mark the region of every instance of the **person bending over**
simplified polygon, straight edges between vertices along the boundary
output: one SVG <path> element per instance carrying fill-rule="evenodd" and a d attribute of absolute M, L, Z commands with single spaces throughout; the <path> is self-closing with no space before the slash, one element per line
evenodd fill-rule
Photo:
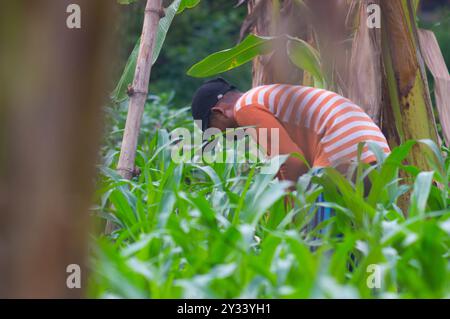
<path fill-rule="evenodd" d="M 330 166 L 344 172 L 351 162 L 357 160 L 359 143 L 370 141 L 378 144 L 385 153 L 390 153 L 388 144 L 380 129 L 362 109 L 347 99 L 331 91 L 298 85 L 276 84 L 258 86 L 246 92 L 240 92 L 237 88 L 221 78 L 208 81 L 200 86 L 194 95 L 191 109 L 194 120 L 201 120 L 202 131 L 212 127 L 224 131 L 231 128 L 252 126 L 256 128 L 256 140 L 268 153 L 271 148 L 272 139 L 270 133 L 273 128 L 278 129 L 279 154 L 288 154 L 297 153 L 301 154 L 311 167 L 317 168 Z M 278 178 L 296 182 L 299 177 L 308 171 L 307 165 L 297 157 L 290 156 L 282 166 L 278 174 Z M 365 144 L 361 156 L 361 160 L 366 163 L 373 163 L 377 161 L 375 156 Z M 267 138 L 259 139 L 259 129 L 265 129 L 268 134 Z"/>

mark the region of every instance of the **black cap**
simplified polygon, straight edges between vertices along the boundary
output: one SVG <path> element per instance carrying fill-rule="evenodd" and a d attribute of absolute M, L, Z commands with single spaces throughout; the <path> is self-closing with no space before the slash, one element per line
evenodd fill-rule
<path fill-rule="evenodd" d="M 195 93 L 192 102 L 191 109 L 194 120 L 202 120 L 202 130 L 204 131 L 208 128 L 211 109 L 216 105 L 223 95 L 227 94 L 226 93 L 235 89 L 235 87 L 231 85 L 225 80 L 221 78 L 217 78 L 206 82 L 199 87 Z"/>

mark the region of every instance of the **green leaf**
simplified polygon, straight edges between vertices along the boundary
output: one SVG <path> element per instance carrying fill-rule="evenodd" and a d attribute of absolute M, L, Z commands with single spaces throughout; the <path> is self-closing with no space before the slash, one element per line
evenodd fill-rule
<path fill-rule="evenodd" d="M 322 72 L 319 54 L 313 47 L 306 42 L 300 39 L 293 37 L 288 36 L 289 40 L 287 44 L 287 49 L 288 55 L 293 64 L 309 73 L 314 77 L 316 86 L 323 88 L 326 86 L 326 82 Z"/>
<path fill-rule="evenodd" d="M 123 5 L 127 5 L 138 1 L 139 0 L 117 0 L 118 3 Z"/>
<path fill-rule="evenodd" d="M 414 186 L 413 192 L 411 198 L 410 210 L 409 215 L 411 217 L 424 214 L 426 207 L 427 201 L 430 193 L 434 172 L 433 171 L 429 172 L 421 172 L 417 177 Z"/>
<path fill-rule="evenodd" d="M 121 77 L 115 89 L 112 94 L 113 100 L 117 102 L 123 102 L 127 97 L 128 86 L 133 82 L 140 45 L 140 37 L 129 57 Z M 159 56 L 166 37 L 167 33 L 180 5 L 182 0 L 174 0 L 170 6 L 165 10 L 165 17 L 160 20 L 156 37 L 152 60 L 152 64 L 154 64 Z M 129 1 L 127 0 L 121 0 L 124 1 Z"/>
<path fill-rule="evenodd" d="M 417 13 L 419 9 L 420 1 L 421 0 L 413 0 L 412 7 L 414 11 L 414 13 L 417 17 Z"/>
<path fill-rule="evenodd" d="M 407 157 L 411 149 L 417 142 L 410 140 L 399 146 L 393 149 L 389 156 L 385 158 L 379 175 L 373 180 L 370 192 L 367 201 L 372 205 L 380 201 L 382 194 L 386 192 L 388 188 L 388 184 L 397 176 L 399 167 L 402 165 L 402 161 Z"/>
<path fill-rule="evenodd" d="M 207 77 L 225 72 L 247 63 L 260 54 L 266 54 L 271 51 L 270 45 L 269 45 L 273 38 L 267 37 L 262 37 L 251 34 L 235 47 L 214 53 L 204 59 L 193 66 L 188 70 L 187 74 L 193 77 Z"/>
<path fill-rule="evenodd" d="M 139 50 L 140 42 L 140 38 L 136 44 L 132 52 L 129 57 L 121 77 L 117 85 L 112 94 L 113 100 L 117 102 L 121 102 L 127 98 L 128 85 L 129 85 L 133 82 L 134 74 L 136 67 L 136 63 Z"/>
<path fill-rule="evenodd" d="M 433 153 L 435 157 L 436 158 L 429 158 L 429 162 L 437 172 L 438 172 L 443 176 L 441 177 L 445 176 L 445 160 L 439 148 L 435 142 L 429 139 L 420 139 L 416 142 L 426 145 Z"/>
<path fill-rule="evenodd" d="M 182 0 L 182 1 L 178 9 L 178 12 L 176 13 L 180 13 L 182 12 L 186 9 L 191 9 L 198 5 L 200 2 L 200 0 Z"/>
<path fill-rule="evenodd" d="M 166 37 L 167 33 L 178 10 L 183 0 L 174 0 L 170 6 L 165 10 L 165 15 L 159 22 L 157 35 L 154 49 L 153 53 L 153 57 L 152 64 L 154 64 L 159 56 Z"/>

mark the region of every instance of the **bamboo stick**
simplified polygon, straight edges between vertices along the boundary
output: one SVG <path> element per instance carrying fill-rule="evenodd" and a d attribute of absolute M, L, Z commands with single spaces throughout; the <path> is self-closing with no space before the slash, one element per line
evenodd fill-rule
<path fill-rule="evenodd" d="M 121 151 L 117 168 L 119 174 L 126 179 L 131 179 L 134 174 L 134 166 L 137 146 L 143 112 L 148 93 L 148 89 L 152 65 L 153 52 L 159 21 L 164 16 L 164 12 L 162 8 L 162 0 L 148 0 L 146 4 L 144 21 L 139 52 L 137 60 L 136 69 L 133 84 L 129 88 L 128 93 L 130 97 L 129 107 L 122 144 Z M 108 221 L 106 227 L 106 233 L 110 233 L 113 229 L 113 223 Z"/>

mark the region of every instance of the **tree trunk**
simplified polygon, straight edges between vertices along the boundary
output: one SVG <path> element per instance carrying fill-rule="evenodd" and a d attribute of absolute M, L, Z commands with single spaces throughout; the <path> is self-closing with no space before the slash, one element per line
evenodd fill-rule
<path fill-rule="evenodd" d="M 102 0 L 52 0 L 32 1 L 17 0 L 4 3 L 0 12 L 0 40 L 2 47 L 0 81 L 0 150 L 0 273 L 0 296 L 10 298 L 81 298 L 86 287 L 89 211 L 93 194 L 103 118 L 102 106 L 106 96 L 107 69 L 112 63 L 106 45 L 111 36 L 113 19 L 111 2 Z M 66 25 L 66 20 L 70 14 L 65 11 L 70 4 L 78 4 L 81 8 L 81 29 L 69 29 Z M 81 271 L 81 289 L 69 289 L 67 285 L 67 267 L 72 264 L 80 265 Z"/>
<path fill-rule="evenodd" d="M 130 101 L 122 144 L 120 156 L 117 169 L 120 175 L 126 179 L 131 179 L 134 174 L 134 166 L 138 140 L 142 118 L 147 97 L 151 71 L 153 54 L 158 27 L 159 22 L 164 13 L 162 6 L 162 0 L 147 0 L 143 27 L 134 80 L 132 85 L 129 89 Z M 110 233 L 113 229 L 113 223 L 108 220 L 105 232 Z"/>
<path fill-rule="evenodd" d="M 145 103 L 147 99 L 150 76 L 152 64 L 153 51 L 159 22 L 162 12 L 162 0 L 148 0 L 146 5 L 144 22 L 136 68 L 134 80 L 132 86 L 129 90 L 130 99 L 128 112 L 120 156 L 117 169 L 121 176 L 126 179 L 131 179 L 133 175 L 136 151 L 140 128 Z"/>
<path fill-rule="evenodd" d="M 383 89 L 384 102 L 382 107 L 384 118 L 382 126 L 391 147 L 396 146 L 410 139 L 430 139 L 438 144 L 438 135 L 430 97 L 423 59 L 420 52 L 413 2 L 409 0 L 392 0 L 390 1 L 381 1 L 382 23 L 381 33 L 382 37 L 382 60 L 384 68 Z M 430 169 L 426 158 L 427 148 L 417 145 L 413 149 L 408 161 L 423 170 Z"/>
<path fill-rule="evenodd" d="M 354 33 L 354 28 L 353 23 L 357 12 L 348 0 L 336 0 L 332 1 L 326 0 L 304 0 L 309 9 L 309 14 L 307 17 L 308 25 L 315 37 L 314 41 L 320 54 L 323 72 L 329 89 L 347 97 L 348 93 L 349 64 L 351 55 L 352 43 L 349 39 L 351 39 Z"/>
<path fill-rule="evenodd" d="M 246 31 L 250 30 L 256 34 L 262 36 L 274 36 L 288 34 L 304 39 L 307 34 L 306 21 L 301 19 L 302 10 L 295 1 L 284 1 L 282 8 L 280 0 L 249 0 L 248 5 L 249 15 L 244 22 L 241 36 Z M 287 55 L 286 44 L 286 39 L 281 38 L 278 41 L 272 54 L 257 57 L 253 62 L 253 86 L 276 83 L 298 84 L 302 82 L 303 76 L 303 72 L 295 67 L 290 61 Z"/>

